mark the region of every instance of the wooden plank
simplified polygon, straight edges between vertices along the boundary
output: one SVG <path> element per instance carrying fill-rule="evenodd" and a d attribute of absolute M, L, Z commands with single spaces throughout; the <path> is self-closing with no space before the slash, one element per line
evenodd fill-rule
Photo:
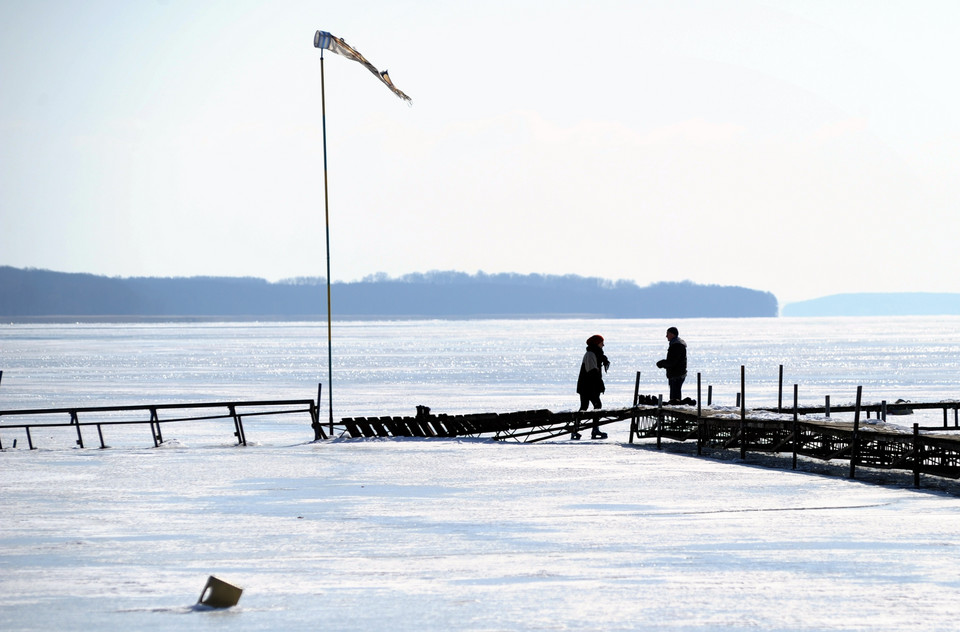
<path fill-rule="evenodd" d="M 352 438 L 358 438 L 362 436 L 362 434 L 358 427 L 353 418 L 345 418 L 341 420 L 341 421 Z"/>

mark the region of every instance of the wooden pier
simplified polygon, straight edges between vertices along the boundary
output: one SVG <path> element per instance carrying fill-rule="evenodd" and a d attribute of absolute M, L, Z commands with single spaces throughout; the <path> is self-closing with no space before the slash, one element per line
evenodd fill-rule
<path fill-rule="evenodd" d="M 738 451 L 744 461 L 750 452 L 792 455 L 794 470 L 799 456 L 824 461 L 844 460 L 849 463 L 849 477 L 855 479 L 858 466 L 912 472 L 917 488 L 923 474 L 960 480 L 960 401 L 925 402 L 862 403 L 859 387 L 855 404 L 830 407 L 828 398 L 823 407 L 797 405 L 795 386 L 793 407 L 785 412 L 782 406 L 747 410 L 741 399 L 738 411 L 729 407 L 671 406 L 634 393 L 634 407 L 574 412 L 554 412 L 547 410 L 459 415 L 431 414 L 429 407 L 420 406 L 415 417 L 369 417 L 345 418 L 330 431 L 332 436 L 356 438 L 397 437 L 485 437 L 499 441 L 535 442 L 569 437 L 595 425 L 600 426 L 630 419 L 629 441 L 654 439 L 659 449 L 663 440 L 696 441 L 698 456 L 705 447 Z M 924 409 L 943 409 L 943 426 L 907 427 L 886 422 L 887 415 L 907 414 Z M 832 413 L 854 413 L 853 421 L 829 417 Z M 948 424 L 952 411 L 953 425 Z"/>
<path fill-rule="evenodd" d="M 642 409 L 632 423 L 629 442 L 635 439 L 655 439 L 658 449 L 663 439 L 679 441 L 696 441 L 698 456 L 705 447 L 726 450 L 739 450 L 741 459 L 746 460 L 751 452 L 790 455 L 795 470 L 799 456 L 825 461 L 843 460 L 849 463 L 849 478 L 856 478 L 857 467 L 913 472 L 915 486 L 919 488 L 922 474 L 960 479 L 960 425 L 956 421 L 960 402 L 954 401 L 900 404 L 914 409 L 943 409 L 944 426 L 921 426 L 915 423 L 911 429 L 884 421 L 887 403 L 861 405 L 859 387 L 856 405 L 833 408 L 833 412 L 854 412 L 854 420 L 831 419 L 828 407 L 796 407 L 788 412 L 763 409 L 733 411 L 728 408 L 675 407 L 663 406 Z M 860 423 L 862 413 L 875 413 L 875 422 Z M 955 422 L 952 427 L 947 424 L 948 414 L 952 409 Z M 801 419 L 801 409 L 808 418 Z"/>

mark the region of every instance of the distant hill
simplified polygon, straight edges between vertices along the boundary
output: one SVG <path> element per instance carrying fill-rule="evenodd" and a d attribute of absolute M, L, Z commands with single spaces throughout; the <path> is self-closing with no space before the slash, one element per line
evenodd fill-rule
<path fill-rule="evenodd" d="M 434 272 L 391 278 L 381 274 L 357 282 L 332 284 L 332 312 L 338 317 L 555 317 L 588 316 L 621 318 L 770 317 L 778 314 L 778 303 L 772 293 L 738 287 L 698 285 L 691 282 L 659 283 L 642 288 L 631 282 L 567 276 Z M 241 317 L 296 319 L 326 319 L 326 288 L 324 279 L 295 279 L 273 283 L 257 278 L 208 277 L 170 278 L 119 278 L 0 266 L 0 317 L 29 318 L 78 317 L 90 318 Z"/>
<path fill-rule="evenodd" d="M 782 316 L 800 316 L 804 317 L 823 316 L 887 316 L 910 315 L 960 315 L 960 294 L 948 293 L 858 293 L 833 295 L 806 301 L 785 304 L 782 310 Z"/>

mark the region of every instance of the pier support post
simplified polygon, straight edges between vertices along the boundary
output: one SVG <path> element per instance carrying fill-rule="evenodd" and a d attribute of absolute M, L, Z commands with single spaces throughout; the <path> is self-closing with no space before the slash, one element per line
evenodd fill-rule
<path fill-rule="evenodd" d="M 922 461 L 922 457 L 919 430 L 919 423 L 913 423 L 913 462 L 914 484 L 915 488 L 920 488 L 920 473 Z"/>
<path fill-rule="evenodd" d="M 701 392 L 701 373 L 697 372 L 697 452 L 698 456 L 702 456 L 702 447 L 704 440 L 704 430 L 702 416 L 702 409 L 701 405 L 702 401 Z"/>
<path fill-rule="evenodd" d="M 628 443 L 632 444 L 633 442 L 634 436 L 638 429 L 639 416 L 636 413 L 631 419 L 629 437 Z M 639 386 L 641 375 L 641 371 L 636 372 L 635 386 L 632 407 L 635 408 L 639 405 Z"/>
<path fill-rule="evenodd" d="M 745 460 L 746 454 L 746 437 L 745 408 L 745 366 L 741 365 L 740 396 L 738 396 L 740 408 L 740 456 L 741 460 Z"/>
<path fill-rule="evenodd" d="M 798 419 L 798 384 L 793 384 L 793 412 L 792 435 L 792 469 L 797 470 L 797 461 L 799 446 Z"/>
<path fill-rule="evenodd" d="M 658 397 L 657 431 L 656 439 L 657 441 L 657 449 L 660 450 L 662 445 L 662 428 L 664 419 L 663 408 L 663 396 L 661 393 Z"/>
<path fill-rule="evenodd" d="M 856 467 L 859 449 L 859 429 L 861 405 L 862 385 L 857 387 L 857 391 L 854 415 L 854 424 L 853 433 L 851 438 L 850 451 L 850 464 L 849 475 L 851 479 L 855 478 Z"/>

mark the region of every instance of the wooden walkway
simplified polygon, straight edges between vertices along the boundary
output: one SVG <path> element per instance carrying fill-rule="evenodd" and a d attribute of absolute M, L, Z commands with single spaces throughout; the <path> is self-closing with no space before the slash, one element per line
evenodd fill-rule
<path fill-rule="evenodd" d="M 730 450 L 739 448 L 741 459 L 746 459 L 748 452 L 757 452 L 792 455 L 795 470 L 798 456 L 827 461 L 844 460 L 849 462 L 850 477 L 855 479 L 857 466 L 913 472 L 915 486 L 919 487 L 921 474 L 960 479 L 960 424 L 956 421 L 960 401 L 903 403 L 905 409 L 943 409 L 943 426 L 920 427 L 917 423 L 911 429 L 883 421 L 882 416 L 886 403 L 833 408 L 831 412 L 854 412 L 854 420 L 835 420 L 823 416 L 829 413 L 826 408 L 807 407 L 777 414 L 771 409 L 742 410 L 738 413 L 725 409 L 686 407 L 659 407 L 642 409 L 631 426 L 630 439 L 656 439 L 658 448 L 663 439 L 697 442 L 697 454 L 705 447 Z M 860 413 L 876 413 L 876 422 L 860 423 Z M 801 409 L 807 415 L 817 415 L 821 418 L 800 419 Z M 948 426 L 948 413 L 953 410 L 954 426 Z"/>

